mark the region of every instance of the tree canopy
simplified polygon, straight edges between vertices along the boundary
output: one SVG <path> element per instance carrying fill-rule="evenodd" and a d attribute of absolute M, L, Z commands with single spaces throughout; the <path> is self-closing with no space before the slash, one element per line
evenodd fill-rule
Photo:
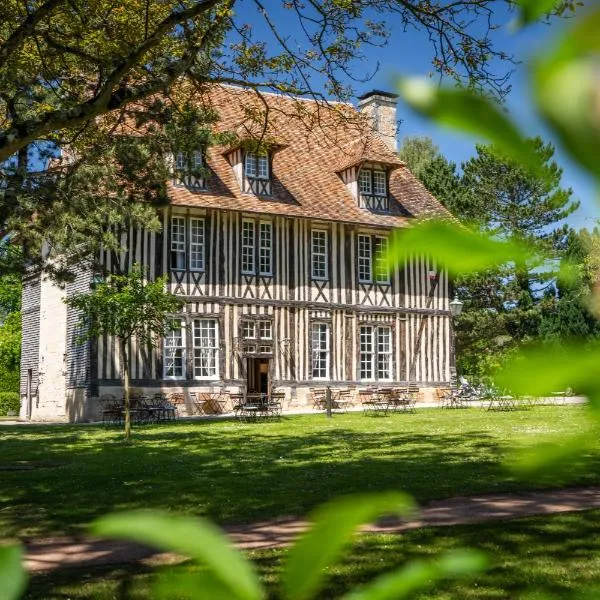
<path fill-rule="evenodd" d="M 216 113 L 183 100 L 175 90 L 184 81 L 199 91 L 207 84 L 222 82 L 312 97 L 319 100 L 348 99 L 354 94 L 351 83 L 362 82 L 377 68 L 360 63 L 366 46 L 384 44 L 389 37 L 413 27 L 430 40 L 434 72 L 500 96 L 509 88 L 510 54 L 494 45 L 492 31 L 506 18 L 512 2 L 458 0 L 436 5 L 418 0 L 278 0 L 267 4 L 260 0 L 148 0 L 7 0 L 0 8 L 0 164 L 4 165 L 0 174 L 0 229 L 14 231 L 25 252 L 24 257 L 37 262 L 43 246 L 60 248 L 76 262 L 81 255 L 92 256 L 99 245 L 118 247 L 118 240 L 110 234 L 110 224 L 159 227 L 151 205 L 165 203 L 165 167 L 163 157 L 186 132 L 189 146 L 200 139 L 206 144 Z M 123 123 L 142 120 L 147 132 L 143 138 L 122 140 L 115 133 Z M 60 151 L 64 160 L 47 171 L 43 165 Z M 556 15 L 572 11 L 572 3 L 564 2 L 555 9 Z M 66 266 L 59 262 L 54 265 L 58 272 Z"/>
<path fill-rule="evenodd" d="M 590 311 L 592 285 L 597 279 L 598 268 L 591 264 L 591 250 L 597 242 L 597 234 L 574 231 L 565 224 L 565 219 L 577 209 L 579 202 L 572 199 L 572 191 L 561 186 L 562 170 L 554 160 L 554 148 L 539 138 L 526 140 L 541 166 L 535 174 L 512 159 L 503 157 L 493 145 L 476 145 L 474 156 L 462 164 L 460 173 L 427 138 L 406 138 L 399 153 L 415 172 L 427 189 L 464 222 L 491 236 L 538 250 L 547 258 L 542 264 L 533 253 L 530 260 L 514 261 L 485 270 L 455 278 L 455 288 L 466 307 L 456 323 L 457 358 L 460 369 L 474 375 L 484 375 L 500 367 L 505 356 L 523 342 L 539 339 L 566 339 L 571 336 L 588 337 L 598 334 L 598 326 Z M 567 279 L 559 273 L 570 273 Z"/>

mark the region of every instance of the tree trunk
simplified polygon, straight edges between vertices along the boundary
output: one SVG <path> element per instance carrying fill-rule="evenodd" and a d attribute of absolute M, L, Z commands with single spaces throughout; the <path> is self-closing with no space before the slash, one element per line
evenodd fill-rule
<path fill-rule="evenodd" d="M 128 444 L 131 440 L 131 426 L 130 403 L 130 391 L 129 368 L 129 359 L 128 355 L 127 344 L 125 340 L 120 339 L 120 345 L 122 361 L 122 366 L 124 390 L 125 427 L 125 440 Z"/>

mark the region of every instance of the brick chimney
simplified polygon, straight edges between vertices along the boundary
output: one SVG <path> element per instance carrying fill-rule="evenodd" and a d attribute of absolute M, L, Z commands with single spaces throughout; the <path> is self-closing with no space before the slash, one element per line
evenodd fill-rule
<path fill-rule="evenodd" d="M 397 124 L 396 109 L 398 95 L 396 94 L 379 90 L 373 90 L 359 97 L 358 106 L 359 110 L 370 118 L 373 128 L 378 135 L 388 146 L 392 151 L 396 152 L 398 148 L 397 143 L 397 132 L 398 128 Z"/>

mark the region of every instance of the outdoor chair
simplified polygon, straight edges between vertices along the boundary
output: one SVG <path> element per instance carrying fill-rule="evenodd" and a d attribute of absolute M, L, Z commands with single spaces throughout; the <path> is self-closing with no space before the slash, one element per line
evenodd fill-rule
<path fill-rule="evenodd" d="M 122 422 L 123 418 L 123 408 L 122 401 L 118 400 L 113 394 L 104 394 L 99 399 L 101 407 L 102 423 L 105 424 L 118 424 Z"/>
<path fill-rule="evenodd" d="M 267 415 L 278 418 L 280 417 L 283 409 L 283 403 L 285 399 L 285 392 L 276 392 L 272 393 L 267 402 Z"/>

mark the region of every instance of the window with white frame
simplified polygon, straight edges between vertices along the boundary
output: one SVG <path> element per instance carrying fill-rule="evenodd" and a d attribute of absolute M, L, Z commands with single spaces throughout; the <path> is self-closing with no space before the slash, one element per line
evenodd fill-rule
<path fill-rule="evenodd" d="M 329 374 L 330 352 L 329 327 L 328 323 L 313 323 L 311 331 L 312 368 L 312 379 L 329 379 Z"/>
<path fill-rule="evenodd" d="M 255 222 L 252 220 L 242 220 L 241 251 L 241 272 L 244 274 L 255 274 Z"/>
<path fill-rule="evenodd" d="M 245 156 L 245 175 L 252 178 L 265 179 L 269 179 L 269 158 L 267 153 L 257 153 L 247 152 Z"/>
<path fill-rule="evenodd" d="M 312 230 L 311 235 L 311 251 L 312 279 L 326 280 L 328 277 L 328 248 L 327 231 L 323 230 Z"/>
<path fill-rule="evenodd" d="M 372 239 L 370 235 L 358 234 L 358 276 L 359 282 L 368 283 L 372 283 Z"/>
<path fill-rule="evenodd" d="M 184 367 L 185 363 L 185 324 L 183 320 L 173 319 L 168 322 L 168 326 L 165 332 L 163 343 L 163 376 L 167 379 L 182 379 L 185 375 Z"/>
<path fill-rule="evenodd" d="M 378 380 L 385 381 L 391 379 L 391 367 L 392 343 L 391 328 L 388 326 L 381 326 L 365 325 L 360 327 L 359 335 L 360 349 L 360 359 L 359 364 L 361 380 Z"/>
<path fill-rule="evenodd" d="M 388 251 L 388 238 L 381 236 L 374 236 L 374 266 L 373 270 L 376 283 L 388 284 L 390 281 L 390 276 L 387 257 Z"/>
<path fill-rule="evenodd" d="M 383 236 L 373 236 L 365 234 L 358 234 L 358 250 L 357 254 L 358 260 L 358 278 L 360 283 L 372 283 L 373 281 L 380 284 L 390 284 L 390 275 L 387 258 L 388 246 L 388 238 Z"/>
<path fill-rule="evenodd" d="M 373 170 L 372 174 L 373 178 L 373 194 L 379 196 L 387 196 L 387 182 L 386 173 L 383 171 Z"/>
<path fill-rule="evenodd" d="M 179 170 L 185 170 L 198 169 L 202 168 L 204 163 L 204 159 L 203 154 L 201 150 L 197 150 L 189 154 L 182 152 L 177 152 L 176 157 L 176 168 Z"/>
<path fill-rule="evenodd" d="M 374 373 L 374 363 L 373 340 L 373 326 L 361 326 L 360 331 L 360 380 L 372 380 Z"/>
<path fill-rule="evenodd" d="M 262 275 L 272 275 L 273 268 L 272 261 L 272 223 L 268 222 L 259 222 L 259 273 Z"/>
<path fill-rule="evenodd" d="M 218 377 L 218 336 L 217 321 L 214 319 L 195 319 L 193 323 L 194 368 L 194 377 L 198 379 L 206 379 Z"/>
<path fill-rule="evenodd" d="M 190 218 L 190 270 L 195 271 L 203 271 L 205 268 L 205 224 L 204 219 L 198 218 Z"/>
<path fill-rule="evenodd" d="M 172 216 L 170 224 L 170 268 L 176 270 L 185 270 L 186 258 L 186 222 L 184 217 Z"/>
<path fill-rule="evenodd" d="M 359 173 L 359 190 L 361 194 L 381 196 L 387 196 L 387 176 L 385 171 L 382 170 L 362 168 Z"/>
<path fill-rule="evenodd" d="M 256 339 L 256 323 L 253 321 L 242 321 L 242 337 L 245 339 Z"/>
<path fill-rule="evenodd" d="M 359 190 L 361 194 L 365 194 L 369 195 L 372 194 L 372 186 L 371 171 L 367 169 L 361 169 L 359 173 Z"/>
<path fill-rule="evenodd" d="M 391 379 L 391 327 L 379 326 L 377 329 L 377 375 L 378 380 L 387 380 Z"/>
<path fill-rule="evenodd" d="M 261 339 L 268 340 L 272 339 L 272 325 L 271 321 L 258 321 L 259 329 L 259 335 Z"/>

